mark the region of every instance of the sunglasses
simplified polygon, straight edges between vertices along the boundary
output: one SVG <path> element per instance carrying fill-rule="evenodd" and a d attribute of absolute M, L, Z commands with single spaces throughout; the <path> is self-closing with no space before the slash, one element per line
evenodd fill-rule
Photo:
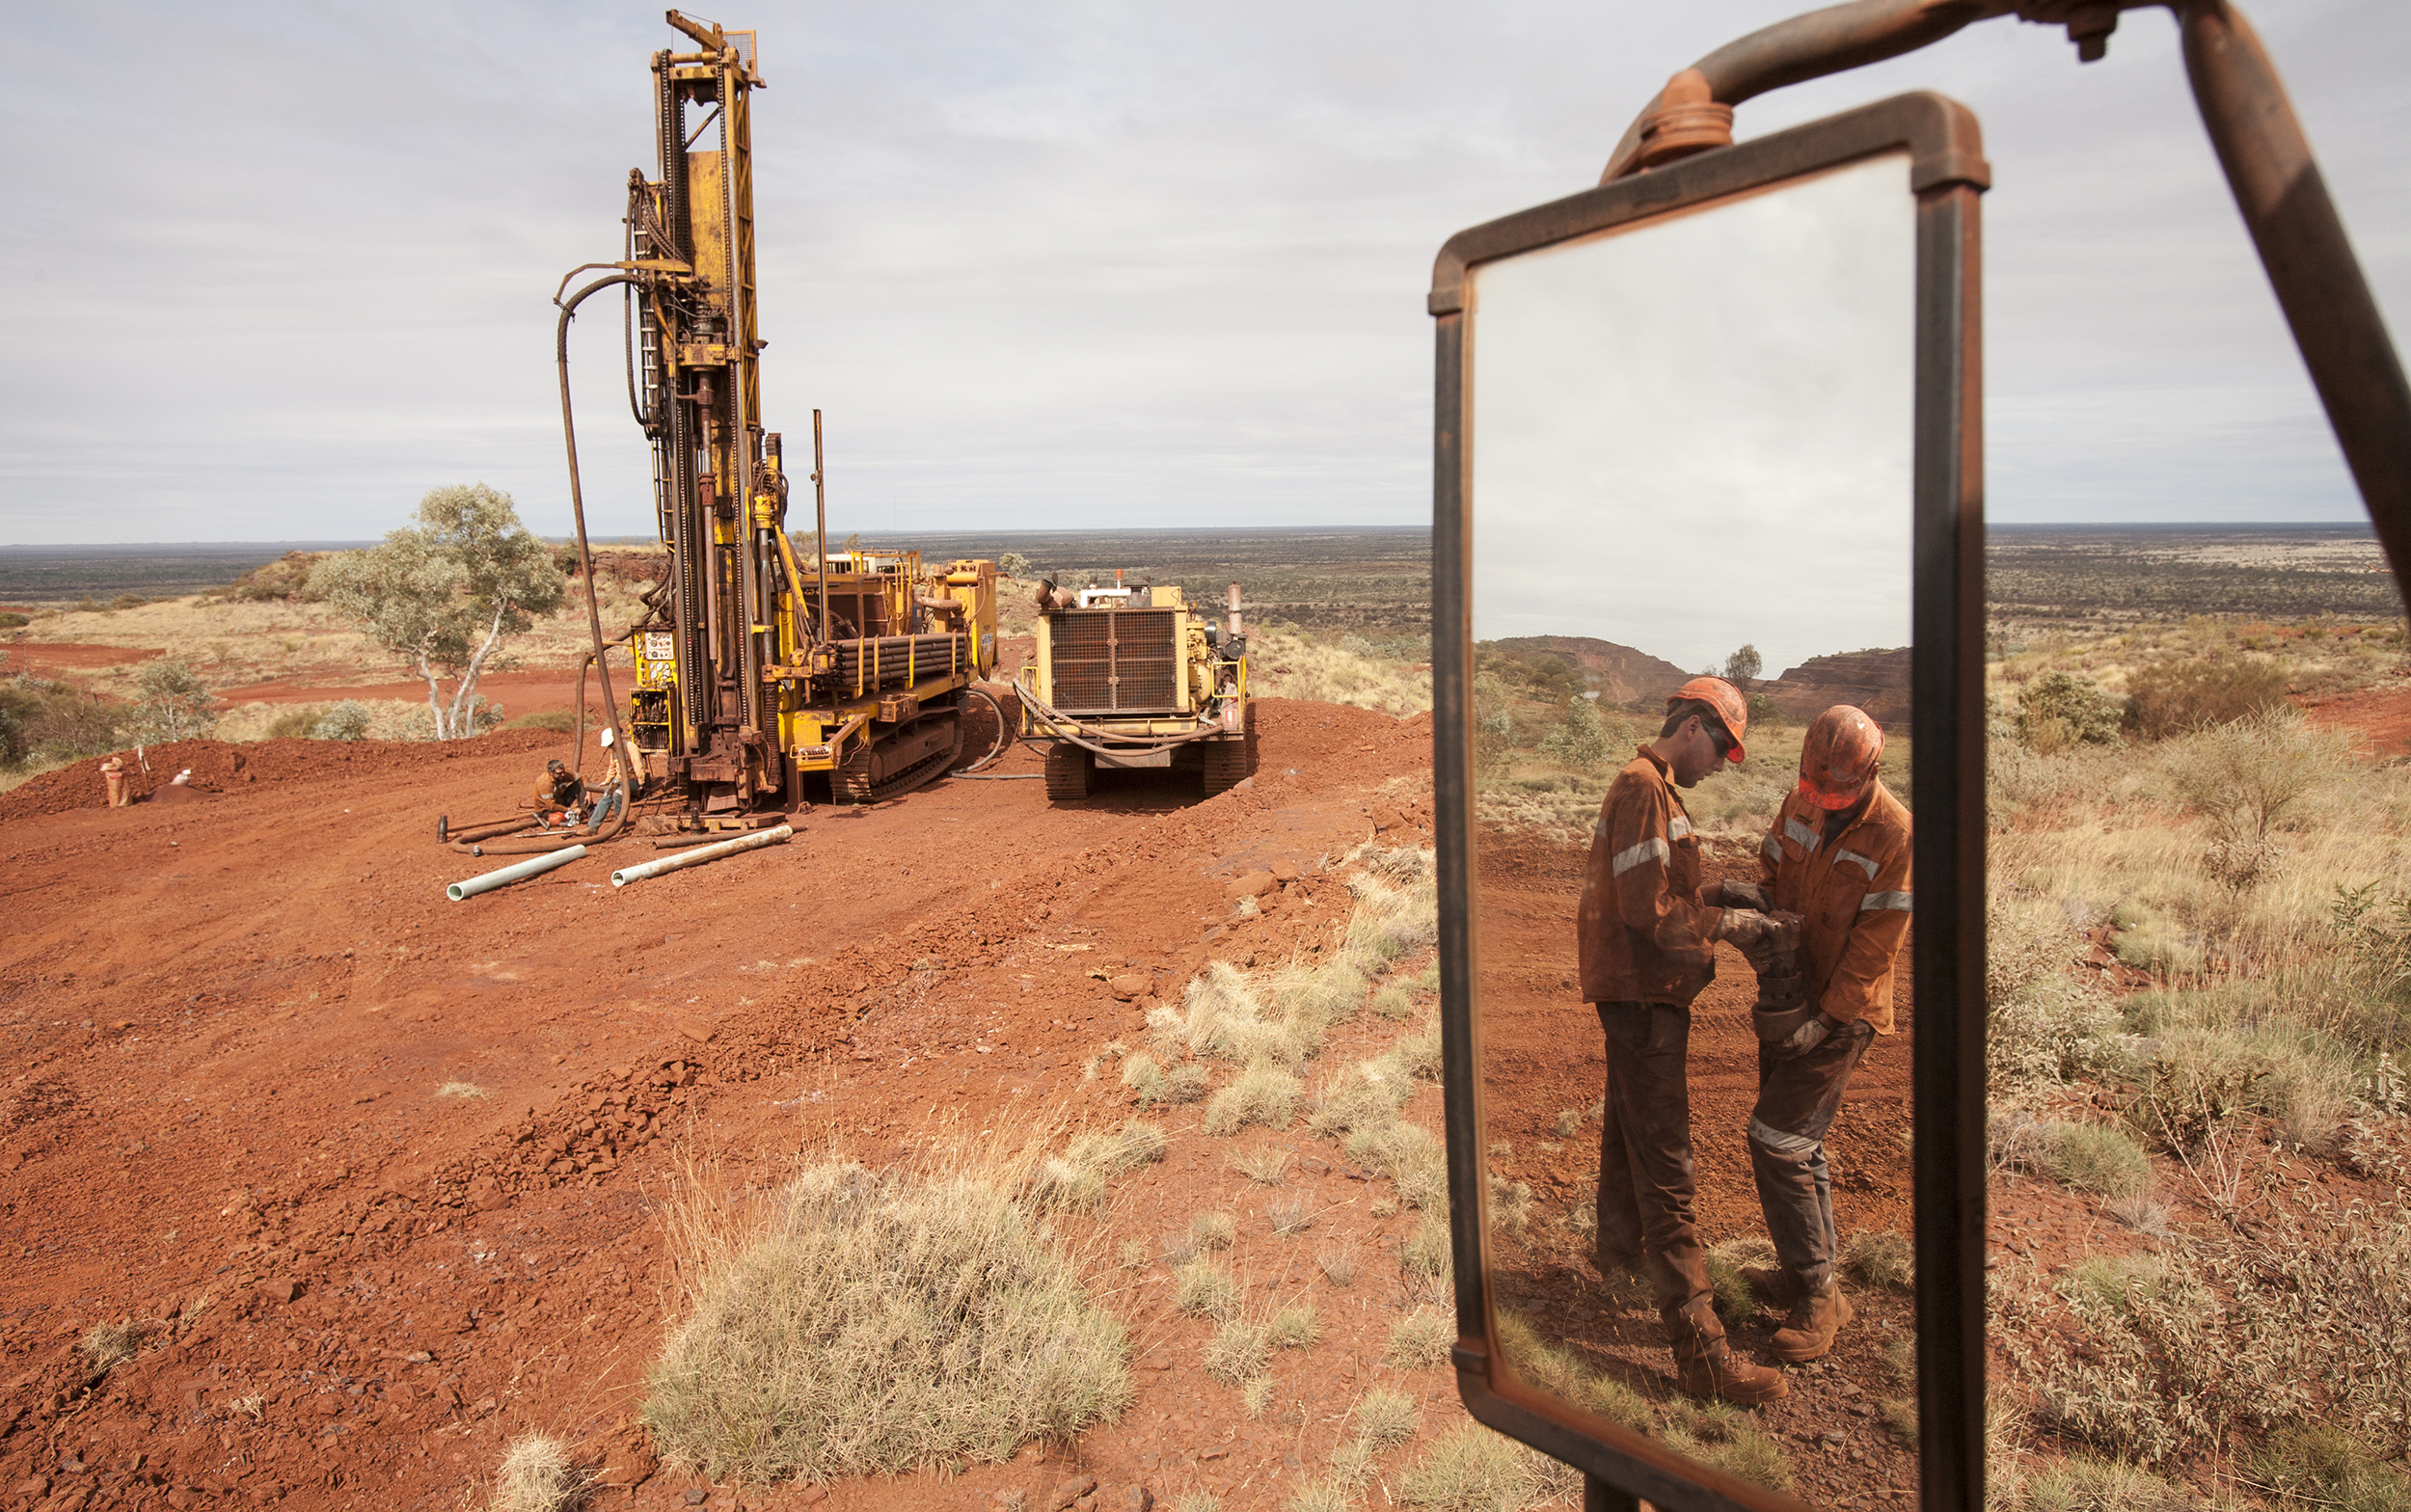
<path fill-rule="evenodd" d="M 1727 733 L 1721 724 L 1708 724 L 1703 721 L 1702 727 L 1712 742 L 1719 760 L 1727 758 L 1738 742 Z"/>

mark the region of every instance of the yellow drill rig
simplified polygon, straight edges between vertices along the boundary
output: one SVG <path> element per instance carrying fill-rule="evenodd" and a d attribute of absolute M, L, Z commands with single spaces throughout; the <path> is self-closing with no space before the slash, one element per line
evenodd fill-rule
<path fill-rule="evenodd" d="M 615 284 L 624 290 L 630 403 L 652 446 L 655 511 L 670 567 L 631 636 L 636 685 L 628 707 L 627 752 L 645 789 L 682 794 L 684 827 L 719 827 L 760 809 L 798 806 L 825 786 L 831 800 L 853 804 L 897 796 L 948 770 L 961 746 L 965 697 L 994 662 L 994 566 L 982 558 L 924 567 L 916 552 L 827 551 L 819 413 L 814 411 L 815 535 L 802 554 L 785 532 L 789 489 L 779 435 L 763 428 L 759 392 L 750 98 L 763 86 L 753 34 L 697 22 L 670 10 L 665 18 L 695 45 L 652 58 L 660 178 L 630 171 L 625 256 L 563 306 Z"/>

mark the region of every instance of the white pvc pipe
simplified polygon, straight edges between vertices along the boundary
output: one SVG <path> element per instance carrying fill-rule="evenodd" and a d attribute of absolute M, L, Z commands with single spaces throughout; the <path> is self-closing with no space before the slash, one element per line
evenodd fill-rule
<path fill-rule="evenodd" d="M 614 887 L 623 887 L 634 881 L 665 874 L 785 841 L 793 835 L 793 826 L 783 824 L 774 827 L 719 843 L 703 846 L 612 872 L 610 881 Z"/>
<path fill-rule="evenodd" d="M 456 902 L 544 873 L 582 857 L 586 852 L 583 845 L 574 845 L 563 850 L 536 856 L 448 885 L 447 889 L 447 898 Z"/>

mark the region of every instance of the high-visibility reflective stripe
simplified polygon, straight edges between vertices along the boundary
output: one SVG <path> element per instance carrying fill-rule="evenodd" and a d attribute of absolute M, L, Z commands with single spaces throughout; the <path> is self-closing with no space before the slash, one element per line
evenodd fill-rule
<path fill-rule="evenodd" d="M 1779 862 L 1782 857 L 1780 843 L 1771 832 L 1766 838 L 1762 846 L 1762 853 L 1770 860 Z"/>
<path fill-rule="evenodd" d="M 1668 827 L 1668 840 L 1680 840 L 1692 834 L 1693 827 L 1691 821 L 1686 816 L 1676 816 L 1671 821 Z"/>
<path fill-rule="evenodd" d="M 1747 1137 L 1753 1143 L 1774 1154 L 1804 1160 L 1813 1157 L 1821 1148 L 1821 1140 L 1779 1131 L 1753 1117 L 1747 1127 Z"/>
<path fill-rule="evenodd" d="M 1875 880 L 1879 868 L 1877 863 L 1871 858 L 1845 848 L 1837 851 L 1834 861 L 1835 866 L 1848 861 L 1862 868 L 1869 881 Z"/>
<path fill-rule="evenodd" d="M 1860 905 L 1860 911 L 1894 909 L 1902 911 L 1913 911 L 1912 904 L 1913 896 L 1910 891 L 1871 893 L 1865 895 Z"/>
<path fill-rule="evenodd" d="M 1639 843 L 1616 854 L 1612 861 L 1612 874 L 1619 877 L 1628 871 L 1652 859 L 1663 860 L 1670 855 L 1670 849 L 1667 842 L 1661 838 L 1653 838 Z"/>
<path fill-rule="evenodd" d="M 1787 818 L 1784 826 L 1785 836 L 1795 841 L 1813 853 L 1822 846 L 1822 836 L 1797 820 Z"/>

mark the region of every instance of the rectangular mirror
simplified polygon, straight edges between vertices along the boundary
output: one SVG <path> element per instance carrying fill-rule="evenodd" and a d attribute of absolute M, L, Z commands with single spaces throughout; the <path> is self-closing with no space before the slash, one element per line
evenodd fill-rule
<path fill-rule="evenodd" d="M 1980 996 L 1964 996 L 1962 904 L 1959 867 L 1924 876 L 1932 808 L 1948 842 L 1982 788 L 1962 775 L 1982 709 L 1959 628 L 1980 605 L 1969 564 L 1982 529 L 1974 472 L 1974 122 L 1950 102 L 1921 94 L 1695 159 L 1463 233 L 1443 256 L 1432 305 L 1440 319 L 1441 794 L 1449 1012 L 1462 1373 L 1476 1414 L 1663 1506 L 1919 1502 L 1920 1263 L 1940 1256 L 1919 1211 L 1920 1093 L 1980 1058 Z"/>

